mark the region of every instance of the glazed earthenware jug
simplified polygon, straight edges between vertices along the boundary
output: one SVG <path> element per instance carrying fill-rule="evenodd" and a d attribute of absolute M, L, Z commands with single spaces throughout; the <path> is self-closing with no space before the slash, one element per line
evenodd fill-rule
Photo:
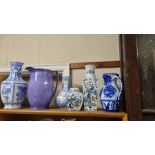
<path fill-rule="evenodd" d="M 21 108 L 23 102 L 26 97 L 27 89 L 27 82 L 23 80 L 21 73 L 22 68 L 23 64 L 22 62 L 10 62 L 10 66 L 11 70 L 9 77 L 4 81 L 1 82 L 1 98 L 4 105 L 4 109 L 16 109 Z"/>
<path fill-rule="evenodd" d="M 121 79 L 120 79 L 118 74 L 114 73 L 105 73 L 107 74 L 103 74 L 104 85 L 100 92 L 100 99 L 102 106 L 105 111 L 117 111 L 119 110 L 120 100 L 122 92 L 122 90 L 123 88 Z"/>
<path fill-rule="evenodd" d="M 30 79 L 28 85 L 28 90 L 27 92 L 29 104 L 30 104 L 30 108 L 35 109 L 48 109 L 52 99 L 53 98 L 55 93 L 57 89 L 58 81 L 58 73 L 56 70 L 56 77 L 57 77 L 55 89 L 54 90 L 53 81 L 53 71 L 46 69 L 41 69 L 29 67 L 27 67 L 26 70 L 28 70 L 30 73 Z"/>

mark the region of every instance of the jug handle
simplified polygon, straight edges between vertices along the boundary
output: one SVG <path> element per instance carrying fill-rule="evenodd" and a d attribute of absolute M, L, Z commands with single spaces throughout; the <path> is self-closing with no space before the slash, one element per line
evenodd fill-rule
<path fill-rule="evenodd" d="M 119 100 L 123 89 L 123 85 L 121 80 L 120 77 L 119 77 L 115 75 L 113 78 L 115 80 L 116 78 L 116 82 L 115 82 L 117 87 L 119 90 L 119 94 L 117 99 Z M 120 88 L 117 84 L 117 80 L 119 82 L 120 86 Z"/>
<path fill-rule="evenodd" d="M 52 98 L 52 100 L 56 92 L 59 80 L 58 71 L 52 71 L 56 73 L 56 84 L 55 88 L 53 92 Z"/>

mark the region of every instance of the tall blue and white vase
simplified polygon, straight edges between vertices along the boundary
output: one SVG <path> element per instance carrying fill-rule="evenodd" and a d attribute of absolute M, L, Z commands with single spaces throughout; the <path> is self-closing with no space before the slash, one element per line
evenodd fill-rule
<path fill-rule="evenodd" d="M 121 79 L 120 79 L 118 74 L 110 73 L 106 73 L 108 74 L 103 74 L 104 85 L 100 92 L 100 99 L 102 106 L 105 111 L 117 111 L 119 110 L 120 100 L 122 92 L 122 88 L 123 88 Z"/>
<path fill-rule="evenodd" d="M 93 65 L 87 65 L 85 66 L 86 70 L 86 77 L 83 81 L 83 88 L 84 104 L 84 110 L 87 111 L 97 111 L 97 102 L 98 96 L 97 89 L 98 81 L 95 75 L 95 66 Z"/>
<path fill-rule="evenodd" d="M 16 109 L 21 108 L 23 102 L 26 96 L 27 92 L 27 82 L 26 82 L 22 79 L 21 72 L 23 64 L 22 62 L 10 62 L 11 71 L 9 76 L 6 80 L 1 82 L 1 98 L 4 105 L 4 109 Z"/>
<path fill-rule="evenodd" d="M 62 80 L 63 86 L 62 90 L 58 95 L 56 99 L 56 100 L 58 107 L 62 108 L 66 108 L 67 100 L 67 95 L 69 91 L 69 90 L 71 87 L 71 76 L 64 76 Z"/>

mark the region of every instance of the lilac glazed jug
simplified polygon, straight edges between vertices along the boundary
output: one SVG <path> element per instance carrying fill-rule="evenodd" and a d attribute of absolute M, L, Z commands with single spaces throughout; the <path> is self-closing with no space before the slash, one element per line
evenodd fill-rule
<path fill-rule="evenodd" d="M 48 109 L 49 107 L 49 105 L 57 89 L 58 81 L 58 73 L 57 71 L 53 71 L 46 69 L 40 69 L 29 67 L 27 67 L 26 70 L 28 70 L 30 73 L 30 79 L 28 84 L 28 88 L 27 92 L 29 104 L 30 104 L 30 108 L 35 109 Z M 56 74 L 56 79 L 57 77 L 56 84 L 55 88 L 54 90 L 53 81 L 53 72 L 57 73 Z"/>

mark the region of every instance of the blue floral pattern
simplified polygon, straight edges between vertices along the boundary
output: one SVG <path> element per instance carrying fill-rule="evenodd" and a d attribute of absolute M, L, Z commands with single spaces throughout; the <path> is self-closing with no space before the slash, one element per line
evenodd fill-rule
<path fill-rule="evenodd" d="M 22 86 L 17 86 L 18 92 L 17 90 L 16 96 L 17 102 L 23 102 L 23 101 L 25 98 L 27 91 L 27 87 L 26 87 L 23 85 L 24 86 L 20 85 Z"/>
<path fill-rule="evenodd" d="M 2 90 L 2 94 L 5 102 L 8 103 L 9 101 L 9 96 L 11 92 L 11 88 L 12 90 L 11 85 L 4 85 Z"/>
<path fill-rule="evenodd" d="M 11 67 L 11 71 L 9 76 L 7 80 L 10 81 L 23 81 L 23 79 L 21 77 L 21 72 L 23 63 L 15 62 L 14 63 L 10 63 Z"/>
<path fill-rule="evenodd" d="M 97 109 L 97 85 L 98 81 L 95 77 L 94 79 L 85 79 L 83 82 L 83 87 L 84 103 L 84 109 L 87 111 L 96 111 Z"/>
<path fill-rule="evenodd" d="M 119 102 L 115 101 L 105 101 L 101 100 L 101 104 L 102 104 L 104 110 L 109 111 L 118 111 L 119 107 Z"/>
<path fill-rule="evenodd" d="M 116 92 L 116 89 L 111 85 L 107 85 L 104 90 L 104 95 L 108 98 L 110 98 L 114 96 Z"/>

